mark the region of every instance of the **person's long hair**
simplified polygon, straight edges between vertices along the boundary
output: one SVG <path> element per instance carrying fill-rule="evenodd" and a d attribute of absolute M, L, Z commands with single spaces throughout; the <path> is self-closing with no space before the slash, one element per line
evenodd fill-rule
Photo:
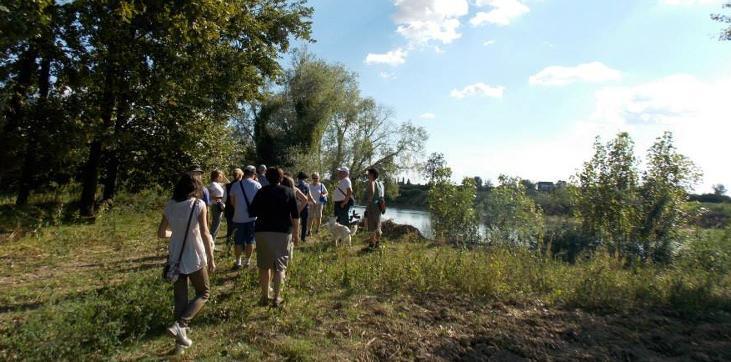
<path fill-rule="evenodd" d="M 173 198 L 176 202 L 180 202 L 185 201 L 193 197 L 198 198 L 202 198 L 202 191 L 203 185 L 200 177 L 191 176 L 191 175 L 187 173 L 183 174 L 176 184 L 173 191 Z"/>

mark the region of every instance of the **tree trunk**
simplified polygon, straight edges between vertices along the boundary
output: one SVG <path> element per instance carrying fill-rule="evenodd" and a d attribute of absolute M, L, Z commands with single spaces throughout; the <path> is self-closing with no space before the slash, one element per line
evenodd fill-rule
<path fill-rule="evenodd" d="M 41 61 L 41 65 L 39 77 L 39 99 L 34 111 L 33 119 L 30 124 L 27 140 L 26 150 L 21 174 L 20 187 L 16 200 L 18 206 L 27 204 L 31 189 L 34 184 L 38 147 L 38 133 L 43 132 L 43 128 L 48 120 L 47 115 L 47 102 L 49 94 L 50 84 L 50 73 L 51 59 L 47 56 Z"/>
<path fill-rule="evenodd" d="M 20 69 L 12 90 L 12 96 L 9 103 L 9 107 L 4 110 L 5 114 L 6 122 L 0 135 L 0 167 L 0 184 L 8 166 L 9 156 L 12 150 L 16 149 L 16 144 L 19 134 L 19 128 L 25 115 L 24 110 L 25 101 L 33 80 L 33 73 L 36 69 L 36 65 L 35 61 L 37 56 L 36 47 L 32 46 L 24 53 L 20 56 Z"/>
<path fill-rule="evenodd" d="M 117 110 L 117 114 L 114 131 L 114 146 L 108 153 L 109 161 L 107 165 L 107 174 L 103 196 L 103 200 L 109 200 L 113 199 L 116 193 L 116 188 L 120 162 L 120 157 L 124 146 L 119 140 L 121 134 L 124 126 L 127 122 L 129 118 L 129 101 L 127 95 L 122 95 Z"/>
<path fill-rule="evenodd" d="M 90 145 L 89 156 L 85 165 L 83 178 L 82 182 L 83 186 L 80 203 L 81 215 L 89 217 L 94 215 L 94 208 L 96 200 L 96 194 L 98 183 L 98 173 L 102 152 L 103 131 L 98 133 Z M 112 66 L 108 64 L 105 79 L 105 84 L 102 102 L 102 107 L 101 118 L 103 127 L 107 128 L 111 126 L 115 99 L 114 86 L 114 70 Z"/>

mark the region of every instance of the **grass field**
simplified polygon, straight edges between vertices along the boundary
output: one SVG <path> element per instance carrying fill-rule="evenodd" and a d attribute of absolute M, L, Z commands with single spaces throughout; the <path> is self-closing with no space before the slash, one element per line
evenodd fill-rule
<path fill-rule="evenodd" d="M 452 361 L 584 360 L 589 361 L 647 360 L 652 361 L 731 361 L 731 276 L 704 260 L 687 260 L 671 266 L 627 266 L 601 253 L 572 265 L 530 251 L 489 248 L 462 249 L 433 242 L 418 242 L 408 239 L 387 240 L 381 252 L 361 254 L 365 235 L 356 235 L 353 248 L 333 247 L 327 235 L 296 249 L 284 294 L 285 304 L 279 309 L 258 306 L 258 277 L 255 269 L 232 272 L 232 259 L 221 252 L 216 254 L 218 270 L 212 277 L 212 298 L 190 325 L 194 345 L 181 357 L 170 356 L 174 342 L 163 331 L 172 321 L 172 288 L 158 277 L 165 255 L 165 242 L 154 236 L 164 200 L 151 194 L 121 196 L 114 207 L 105 207 L 94 224 L 74 217 L 71 206 L 47 200 L 36 200 L 39 205 L 17 210 L 3 203 L 0 212 L 0 360 L 9 361 L 140 361 L 169 360 L 224 361 L 232 360 L 273 361 Z"/>

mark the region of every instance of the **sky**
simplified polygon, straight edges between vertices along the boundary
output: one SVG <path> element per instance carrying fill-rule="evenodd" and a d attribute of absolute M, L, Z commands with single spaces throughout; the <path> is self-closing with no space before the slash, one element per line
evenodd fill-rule
<path fill-rule="evenodd" d="M 731 42 L 718 41 L 723 24 L 710 20 L 710 14 L 729 12 L 721 7 L 724 0 L 312 0 L 308 4 L 314 7 L 313 36 L 316 42 L 306 45 L 311 52 L 331 62 L 339 62 L 358 74 L 362 94 L 394 109 L 396 122 L 411 121 L 425 128 L 430 135 L 425 153 L 442 152 L 456 179 L 475 175 L 495 182 L 501 173 L 538 181 L 568 180 L 592 155 L 592 145 L 597 135 L 605 141 L 626 130 L 635 142 L 635 153 L 643 159 L 650 145 L 665 131 L 673 132 L 677 148 L 703 169 L 704 177 L 696 192 L 710 192 L 713 184 L 731 185 L 731 169 L 728 156 L 731 126 Z"/>

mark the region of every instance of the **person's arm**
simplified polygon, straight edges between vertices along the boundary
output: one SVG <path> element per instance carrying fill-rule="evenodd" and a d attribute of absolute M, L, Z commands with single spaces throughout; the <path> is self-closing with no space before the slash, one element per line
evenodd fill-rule
<path fill-rule="evenodd" d="M 308 198 L 310 203 L 313 205 L 317 204 L 317 203 L 312 196 L 310 192 L 309 194 L 308 192 L 307 197 Z"/>
<path fill-rule="evenodd" d="M 300 219 L 298 218 L 296 219 L 291 219 L 292 225 L 292 240 L 295 246 L 298 246 L 299 242 L 299 233 L 300 235 L 299 229 Z"/>
<path fill-rule="evenodd" d="M 199 229 L 203 239 L 204 247 L 208 260 L 208 271 L 212 273 L 215 271 L 215 266 L 214 255 L 212 246 L 213 242 L 211 235 L 208 229 L 207 218 L 207 207 L 202 207 L 199 215 L 198 216 Z"/>
<path fill-rule="evenodd" d="M 375 182 L 373 181 L 369 181 L 368 184 L 368 188 L 370 192 L 370 195 L 368 199 L 367 204 L 369 204 L 373 203 L 373 201 L 375 194 Z"/>
<path fill-rule="evenodd" d="M 298 209 L 296 199 L 290 196 L 288 203 L 288 207 L 290 215 L 290 220 L 292 224 L 292 240 L 295 246 L 297 246 L 299 242 L 299 218 L 300 212 Z"/>
<path fill-rule="evenodd" d="M 235 205 L 235 189 L 234 191 L 235 184 L 232 184 L 232 185 L 229 192 L 229 201 L 231 205 Z"/>
<path fill-rule="evenodd" d="M 352 189 L 351 187 L 347 187 L 345 191 L 346 191 L 345 199 L 341 202 L 341 208 L 345 208 L 349 201 L 352 196 Z"/>
<path fill-rule="evenodd" d="M 169 223 L 165 215 L 163 215 L 160 223 L 158 229 L 157 234 L 159 238 L 170 238 L 172 233 L 170 230 L 167 230 Z"/>
<path fill-rule="evenodd" d="M 300 213 L 307 207 L 308 199 L 299 189 L 295 188 L 294 190 L 297 198 L 300 202 L 300 206 L 298 212 L 300 212 Z"/>

